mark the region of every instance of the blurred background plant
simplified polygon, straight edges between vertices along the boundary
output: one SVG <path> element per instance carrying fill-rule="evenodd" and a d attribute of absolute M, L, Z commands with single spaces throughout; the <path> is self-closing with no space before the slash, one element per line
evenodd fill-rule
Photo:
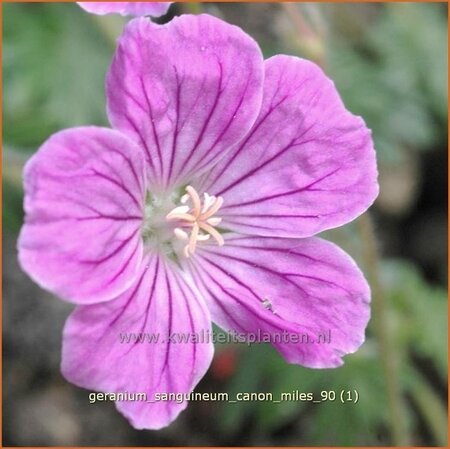
<path fill-rule="evenodd" d="M 311 370 L 287 364 L 270 346 L 218 345 L 213 366 L 199 386 L 198 391 L 245 392 L 309 392 L 358 390 L 358 404 L 296 402 L 192 403 L 173 425 L 158 432 L 135 432 L 108 402 L 89 406 L 87 392 L 68 384 L 59 373 L 61 330 L 71 307 L 39 289 L 20 270 L 16 261 L 15 241 L 23 219 L 21 173 L 24 162 L 51 133 L 66 127 L 88 124 L 107 125 L 103 84 L 116 40 L 126 20 L 117 16 L 98 17 L 87 14 L 73 4 L 3 4 L 3 149 L 4 427 L 4 446 L 45 445 L 174 445 L 310 445 L 376 446 L 381 445 L 447 445 L 447 38 L 447 4 L 328 4 L 324 3 L 244 4 L 174 4 L 164 22 L 177 14 L 207 12 L 239 25 L 259 42 L 266 57 L 282 52 L 316 60 L 333 79 L 350 111 L 363 116 L 373 132 L 379 160 L 381 194 L 370 214 L 345 227 L 323 235 L 341 245 L 357 260 L 371 282 L 374 295 L 373 315 L 366 342 L 358 353 L 347 357 L 344 367 L 334 370 Z"/>

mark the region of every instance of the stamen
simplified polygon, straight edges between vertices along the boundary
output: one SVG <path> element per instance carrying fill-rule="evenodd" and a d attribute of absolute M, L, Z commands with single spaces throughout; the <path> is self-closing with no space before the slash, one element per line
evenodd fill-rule
<path fill-rule="evenodd" d="M 201 211 L 202 214 L 206 212 L 211 206 L 214 202 L 216 197 L 208 195 L 207 193 L 204 193 L 204 204 Z"/>
<path fill-rule="evenodd" d="M 186 220 L 190 222 L 195 222 L 196 220 L 197 219 L 193 216 L 189 214 L 173 214 L 171 213 L 166 216 L 167 221 L 168 220 Z"/>
<path fill-rule="evenodd" d="M 215 201 L 211 208 L 206 213 L 202 215 L 202 218 L 205 220 L 213 216 L 220 208 L 223 204 L 223 199 L 222 197 L 218 197 Z"/>
<path fill-rule="evenodd" d="M 195 252 L 198 234 L 199 232 L 199 226 L 196 221 L 196 223 L 194 223 L 192 231 L 190 237 L 188 247 L 189 245 L 189 253 L 192 254 Z"/>
<path fill-rule="evenodd" d="M 172 210 L 169 215 L 178 214 L 187 214 L 189 211 L 189 207 L 187 206 L 179 206 Z"/>
<path fill-rule="evenodd" d="M 216 226 L 220 224 L 222 220 L 223 219 L 218 217 L 214 217 L 212 218 L 208 218 L 206 222 L 211 225 L 214 226 Z"/>
<path fill-rule="evenodd" d="M 186 257 L 188 258 L 190 257 L 189 250 L 189 245 L 186 245 L 184 248 L 183 252 Z"/>
<path fill-rule="evenodd" d="M 191 203 L 191 208 L 187 205 L 179 206 L 173 209 L 165 218 L 169 221 L 177 221 L 178 225 L 174 230 L 174 234 L 179 240 L 188 241 L 187 245 L 183 248 L 183 252 L 186 257 L 190 257 L 195 251 L 198 242 L 206 241 L 213 237 L 219 246 L 224 246 L 224 240 L 220 233 L 214 228 L 223 220 L 221 218 L 212 216 L 220 209 L 223 204 L 223 198 L 219 197 L 211 196 L 204 192 L 204 200 L 203 205 L 197 191 L 191 186 L 186 186 L 186 194 L 182 196 L 180 200 L 182 204 Z"/>
<path fill-rule="evenodd" d="M 200 223 L 199 225 L 201 229 L 202 229 L 210 234 L 217 242 L 219 246 L 223 246 L 224 244 L 224 240 L 223 238 L 217 230 L 211 226 L 205 223 Z"/>
<path fill-rule="evenodd" d="M 188 235 L 186 232 L 179 228 L 175 228 L 174 231 L 175 236 L 179 239 L 182 240 L 189 240 L 189 236 Z"/>
<path fill-rule="evenodd" d="M 193 214 L 196 218 L 200 215 L 201 209 L 201 201 L 198 194 L 194 188 L 190 186 L 187 186 L 186 189 L 187 192 L 190 196 L 194 207 L 193 210 L 194 214 Z"/>
<path fill-rule="evenodd" d="M 206 241 L 210 239 L 211 235 L 209 234 L 199 234 L 197 237 L 197 241 Z"/>

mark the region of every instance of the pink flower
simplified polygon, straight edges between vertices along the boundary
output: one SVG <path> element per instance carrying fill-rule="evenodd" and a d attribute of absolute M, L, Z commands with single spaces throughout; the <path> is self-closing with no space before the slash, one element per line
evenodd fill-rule
<path fill-rule="evenodd" d="M 69 129 L 50 137 L 25 168 L 26 220 L 18 243 L 21 266 L 42 286 L 79 306 L 66 322 L 61 370 L 68 380 L 84 388 L 108 392 L 147 393 L 147 401 L 117 401 L 117 407 L 135 427 L 157 429 L 169 424 L 188 404 L 156 400 L 155 393 L 190 393 L 209 367 L 213 354 L 213 343 L 195 337 L 211 331 L 211 320 L 224 329 L 250 335 L 273 335 L 273 344 L 288 362 L 318 369 L 341 366 L 342 357 L 361 346 L 369 316 L 370 289 L 353 260 L 335 245 L 312 235 L 350 222 L 370 206 L 378 194 L 376 163 L 371 134 L 362 120 L 346 110 L 334 86 L 318 66 L 306 60 L 280 55 L 264 61 L 256 42 L 238 28 L 207 15 L 185 16 L 160 27 L 144 19 L 133 20 L 126 27 L 107 77 L 107 110 L 113 130 L 95 127 Z M 156 343 L 120 343 L 119 335 L 145 332 L 160 336 Z M 282 333 L 310 335 L 310 343 L 293 339 L 280 341 Z M 327 344 L 314 341 L 320 332 L 332 336 Z"/>
<path fill-rule="evenodd" d="M 134 16 L 149 15 L 154 17 L 158 17 L 166 14 L 172 2 L 77 2 L 80 7 L 91 13 L 102 15 L 116 13 L 126 16 L 129 15 Z"/>

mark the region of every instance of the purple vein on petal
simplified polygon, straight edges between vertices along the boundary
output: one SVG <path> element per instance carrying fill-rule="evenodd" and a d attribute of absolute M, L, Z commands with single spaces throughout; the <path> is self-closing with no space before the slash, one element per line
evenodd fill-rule
<path fill-rule="evenodd" d="M 152 285 L 149 294 L 147 303 L 144 312 L 139 316 L 138 320 L 142 318 L 145 315 L 144 321 L 139 334 L 142 335 L 146 327 L 148 318 L 153 301 L 154 294 L 156 290 L 156 286 L 158 281 L 160 262 L 158 257 L 155 263 Z M 122 356 L 122 357 L 127 355 L 135 348 L 138 343 L 138 340 L 135 340 L 133 344 Z M 144 270 L 141 280 L 146 274 L 149 275 L 147 270 Z M 128 303 L 133 300 L 130 298 L 126 306 L 128 306 Z"/>
<path fill-rule="evenodd" d="M 212 152 L 215 147 L 220 141 L 228 130 L 233 122 L 237 113 L 241 107 L 246 96 L 250 80 L 250 77 L 247 77 L 246 85 L 237 105 L 232 114 L 231 117 L 222 131 L 216 139 L 210 148 L 208 149 L 203 158 L 205 160 L 208 155 Z M 204 167 L 206 163 L 206 165 L 210 162 L 206 161 L 202 164 L 204 165 L 199 165 L 198 171 L 201 171 Z"/>
<path fill-rule="evenodd" d="M 120 269 L 108 282 L 103 285 L 107 286 L 114 282 L 120 275 L 124 274 L 123 273 L 130 263 L 141 245 L 141 241 L 138 239 L 134 248 L 132 252 Z"/>
<path fill-rule="evenodd" d="M 117 155 L 123 159 L 128 166 L 132 174 L 137 186 L 141 192 L 141 193 L 145 193 L 143 191 L 144 187 L 142 184 L 141 180 L 138 175 L 134 166 L 130 160 L 129 158 L 125 157 L 125 155 L 116 149 L 112 147 L 109 145 L 105 145 L 105 146 L 108 150 L 109 151 Z"/>
<path fill-rule="evenodd" d="M 143 271 L 143 272 L 140 277 L 136 283 L 136 285 L 131 292 L 125 304 L 113 318 L 113 320 L 109 323 L 107 328 L 105 329 L 111 328 L 119 319 L 125 313 L 129 306 L 135 298 L 136 293 L 138 292 L 141 287 L 143 281 L 146 274 L 148 274 L 147 271 Z M 102 337 L 103 338 L 106 333 L 106 330 Z"/>
<path fill-rule="evenodd" d="M 169 163 L 169 167 L 167 179 L 166 186 L 170 183 L 171 175 L 172 177 L 173 166 L 175 154 L 177 150 L 177 142 L 179 130 L 178 128 L 179 124 L 180 114 L 181 90 L 184 77 L 180 81 L 178 72 L 176 66 L 173 65 L 173 69 L 175 74 L 176 84 L 176 118 L 175 127 L 173 135 L 172 149 Z"/>
<path fill-rule="evenodd" d="M 204 279 L 200 271 L 196 265 L 190 262 L 191 271 L 192 270 L 195 277 L 198 282 L 201 283 L 206 290 L 211 296 L 215 302 L 226 315 L 230 318 L 237 328 L 242 330 L 243 332 L 247 332 L 246 331 L 228 311 L 218 298 L 214 295 L 212 291 L 207 287 L 208 283 Z"/>
<path fill-rule="evenodd" d="M 222 176 L 226 169 L 236 158 L 248 142 L 256 132 L 259 128 L 265 121 L 276 109 L 280 105 L 289 97 L 285 96 L 274 106 L 269 109 L 261 119 L 259 122 L 255 123 L 254 127 L 250 131 L 231 158 L 226 166 L 224 166 L 223 170 L 219 172 L 211 183 L 212 185 Z M 217 193 L 218 196 L 221 193 Z"/>
<path fill-rule="evenodd" d="M 235 204 L 225 204 L 222 208 L 222 210 L 231 207 L 240 206 L 238 207 L 250 205 L 266 201 L 273 199 L 291 195 L 302 192 L 302 191 L 306 191 L 311 187 L 333 175 L 340 170 L 339 166 L 338 168 L 320 178 L 313 181 L 309 184 L 301 187 L 297 189 L 286 192 L 281 193 L 272 195 L 241 203 Z"/>
<path fill-rule="evenodd" d="M 243 222 L 245 223 L 238 221 L 240 220 L 232 219 L 228 219 L 228 216 L 222 218 L 225 220 L 228 225 L 247 226 L 248 226 L 248 223 Z M 272 231 L 277 230 L 273 225 L 271 226 L 266 226 L 259 224 L 252 224 L 251 227 L 255 229 L 265 230 L 268 231 Z"/>
<path fill-rule="evenodd" d="M 245 179 L 246 179 L 265 167 L 283 155 L 286 151 L 296 147 L 304 144 L 306 142 L 297 142 L 302 137 L 307 134 L 314 125 L 314 123 L 298 137 L 294 137 L 287 145 L 278 152 L 258 166 L 249 171 L 220 191 L 215 194 L 218 195 L 223 195 L 227 191 L 231 189 Z M 274 137 L 272 140 L 275 140 L 275 135 Z"/>
<path fill-rule="evenodd" d="M 204 260 L 214 267 L 219 271 L 230 278 L 237 284 L 248 291 L 251 295 L 255 297 L 258 302 L 261 302 L 262 300 L 259 296 L 255 294 L 253 290 L 234 276 L 228 271 L 225 270 L 217 264 L 213 262 L 208 258 L 204 257 Z"/>
<path fill-rule="evenodd" d="M 212 275 L 205 271 L 206 274 L 212 283 L 214 283 L 220 290 L 231 298 L 247 311 L 250 315 L 256 315 L 255 311 L 244 301 L 240 299 L 236 296 L 232 294 L 229 290 L 224 288 Z M 258 318 L 262 321 L 271 326 L 273 326 L 279 330 L 286 330 L 276 322 L 279 320 L 274 318 L 270 319 L 262 315 L 259 315 Z M 298 331 L 298 328 L 292 323 L 285 322 L 290 325 L 292 331 L 293 330 Z M 312 330 L 307 326 L 301 326 L 305 329 Z M 211 295 L 211 291 L 206 287 L 205 287 L 208 291 Z M 217 298 L 216 296 L 216 302 L 221 302 Z M 228 277 L 229 273 L 224 272 Z M 227 315 L 230 316 L 230 315 L 227 311 Z"/>
<path fill-rule="evenodd" d="M 148 94 L 146 88 L 142 75 L 140 75 L 139 78 L 140 83 L 143 94 L 146 101 L 151 122 L 151 126 L 159 158 L 160 164 L 160 177 L 163 173 L 163 163 L 161 147 L 159 140 L 158 134 L 156 130 L 155 120 L 153 116 L 153 112 L 151 102 Z"/>
<path fill-rule="evenodd" d="M 292 214 L 287 214 L 283 213 L 277 214 L 263 214 L 257 213 L 247 214 L 236 212 L 238 213 L 227 213 L 226 217 L 228 222 L 229 217 L 237 218 L 242 217 L 251 217 L 274 218 L 281 218 L 279 219 L 286 218 L 317 218 L 320 216 L 318 215 L 314 215 Z"/>
<path fill-rule="evenodd" d="M 139 230 L 139 228 L 137 228 L 126 238 L 112 251 L 101 258 L 99 259 L 91 260 L 81 259 L 77 259 L 78 262 L 84 264 L 89 264 L 96 265 L 105 262 L 110 259 L 116 255 L 135 237 Z"/>
<path fill-rule="evenodd" d="M 311 256 L 307 254 L 301 253 L 295 251 L 295 246 L 291 247 L 287 249 L 274 247 L 251 246 L 241 245 L 243 244 L 237 245 L 233 245 L 231 242 L 238 240 L 247 240 L 248 238 L 246 235 L 241 238 L 233 238 L 226 241 L 227 248 L 247 249 L 250 251 L 258 250 L 263 251 L 278 252 L 284 254 L 293 254 L 300 257 L 304 258 L 312 262 L 315 262 L 325 264 L 324 260 L 317 258 Z M 331 267 L 338 268 L 338 266 L 330 263 L 326 263 L 327 266 Z"/>
<path fill-rule="evenodd" d="M 128 114 L 125 109 L 120 112 L 124 118 L 133 129 L 137 135 L 147 155 L 147 159 L 150 166 L 154 169 L 153 161 L 150 152 L 147 141 L 144 137 L 142 133 L 137 125 L 134 121 Z M 110 76 L 114 78 L 118 85 L 119 84 L 125 95 L 128 98 L 143 112 L 147 114 L 148 112 L 144 106 L 140 102 L 126 87 L 122 80 L 119 81 L 117 78 L 116 72 L 110 71 Z M 132 66 L 134 62 L 128 54 L 119 46 L 118 53 L 125 59 L 129 61 Z M 142 79 L 141 84 L 142 86 Z"/>
<path fill-rule="evenodd" d="M 145 151 L 147 156 L 147 161 L 154 170 L 154 166 L 153 162 L 147 142 L 142 134 L 142 133 L 134 122 L 132 118 L 124 111 L 123 116 L 125 119 L 131 126 L 137 135 Z"/>
<path fill-rule="evenodd" d="M 109 176 L 99 172 L 95 169 L 91 169 L 95 176 L 97 176 L 113 184 L 123 191 L 126 195 L 127 194 L 139 210 L 142 206 L 142 205 L 133 193 L 126 187 L 121 183 L 114 179 Z"/>
<path fill-rule="evenodd" d="M 302 273 L 292 273 L 278 272 L 273 270 L 268 267 L 251 262 L 245 259 L 235 256 L 225 255 L 221 253 L 217 252 L 210 252 L 206 247 L 204 251 L 217 257 L 228 258 L 236 261 L 241 262 L 252 267 L 265 271 L 275 276 L 279 276 L 286 280 L 286 282 L 291 284 L 298 289 L 307 296 L 313 297 L 312 295 L 307 293 L 306 290 L 297 283 L 291 280 L 290 277 L 297 277 L 301 278 L 314 280 L 337 288 L 342 290 L 348 294 L 352 298 L 351 292 L 345 288 L 329 280 L 313 276 L 301 274 Z M 226 275 L 230 276 L 230 274 L 226 272 L 213 262 L 208 258 L 204 257 L 209 263 L 224 272 Z M 270 247 L 266 250 L 270 251 Z M 316 297 L 312 298 L 320 299 Z"/>
<path fill-rule="evenodd" d="M 252 267 L 253 268 L 257 268 L 263 271 L 265 271 L 275 276 L 279 276 L 283 273 L 279 273 L 265 266 L 257 264 L 235 256 L 225 255 L 218 252 L 216 253 L 209 253 L 214 255 L 214 257 L 219 257 L 234 260 L 238 262 L 241 262 Z M 297 288 L 301 291 L 306 295 L 308 295 L 305 289 L 304 289 L 296 283 L 290 279 L 286 279 L 286 281 Z M 216 265 L 210 261 L 212 260 L 205 258 L 211 265 Z M 208 252 L 205 248 L 205 252 Z"/>
<path fill-rule="evenodd" d="M 166 286 L 166 290 L 168 294 L 168 300 L 167 304 L 168 308 L 168 336 L 170 336 L 172 332 L 173 324 L 173 305 L 172 300 L 173 302 L 173 297 L 171 288 L 167 273 L 167 267 L 166 267 L 164 275 Z M 169 339 L 167 339 L 166 344 L 164 358 L 164 363 L 160 373 L 158 381 L 155 384 L 155 389 L 157 389 L 161 382 L 162 378 L 168 367 L 168 363 L 170 354 L 171 346 Z"/>
<path fill-rule="evenodd" d="M 186 309 L 188 311 L 190 327 L 191 329 L 191 334 L 194 333 L 195 328 L 191 310 L 188 302 L 186 293 L 184 290 L 184 285 L 180 281 L 177 276 L 174 276 L 175 281 L 183 297 Z M 197 347 L 195 343 L 192 344 L 192 353 L 193 361 L 192 365 L 191 376 L 193 375 L 195 369 L 197 358 Z M 191 292 L 194 298 L 195 295 L 188 286 L 187 287 Z"/>
<path fill-rule="evenodd" d="M 194 154 L 196 149 L 203 138 L 211 120 L 215 112 L 220 99 L 220 96 L 222 92 L 223 72 L 223 67 L 221 62 L 218 58 L 216 62 L 217 62 L 219 66 L 219 77 L 216 94 L 213 104 L 210 111 L 209 110 L 208 116 L 204 123 L 202 128 L 193 146 L 189 152 L 182 165 L 183 167 L 187 167 L 189 162 Z"/>

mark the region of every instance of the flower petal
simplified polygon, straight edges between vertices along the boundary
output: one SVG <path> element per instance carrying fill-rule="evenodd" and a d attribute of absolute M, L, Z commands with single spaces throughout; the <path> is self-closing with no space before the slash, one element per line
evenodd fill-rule
<path fill-rule="evenodd" d="M 185 259 L 186 269 L 190 270 L 209 307 L 213 321 L 224 329 L 253 334 L 252 339 L 259 335 L 258 331 L 273 335 L 271 341 L 280 353 L 290 362 L 314 368 L 336 367 L 342 364 L 342 356 L 355 351 L 364 342 L 364 333 L 369 317 L 370 290 L 364 277 L 350 257 L 332 243 L 317 238 L 299 239 L 285 239 L 229 235 L 224 246 L 220 248 L 206 245 L 200 246 L 192 259 Z M 297 337 L 282 337 L 286 333 Z"/>
<path fill-rule="evenodd" d="M 130 22 L 122 35 L 107 81 L 108 112 L 112 125 L 124 132 L 142 145 L 146 152 L 153 179 L 160 185 L 152 188 L 179 185 L 189 181 L 192 176 L 205 170 L 248 132 L 257 116 L 261 103 L 264 64 L 261 53 L 255 41 L 238 28 L 208 15 L 191 16 L 184 15 L 174 19 L 166 25 L 156 25 L 145 19 L 137 19 Z"/>
<path fill-rule="evenodd" d="M 237 232 L 280 237 L 307 237 L 324 230 L 345 224 L 364 212 L 372 203 L 378 194 L 376 159 L 370 132 L 361 118 L 354 116 L 346 110 L 333 84 L 314 63 L 294 57 L 276 56 L 266 61 L 266 70 L 263 105 L 260 114 L 253 128 L 243 141 L 201 180 L 192 184 L 199 190 L 224 197 L 224 204 L 221 210 L 222 226 Z"/>
<path fill-rule="evenodd" d="M 209 313 L 202 301 L 183 278 L 176 267 L 159 256 L 146 256 L 136 282 L 129 290 L 113 301 L 101 304 L 78 307 L 68 320 L 65 327 L 62 360 L 62 372 L 69 381 L 84 388 L 112 393 L 146 394 L 146 401 L 131 401 L 121 400 L 116 402 L 118 410 L 127 417 L 134 427 L 140 429 L 158 429 L 167 425 L 187 406 L 187 401 L 157 401 L 156 394 L 172 393 L 185 394 L 190 393 L 208 369 L 213 355 L 213 346 L 211 342 L 201 341 L 196 343 L 190 336 L 211 333 Z"/>
<path fill-rule="evenodd" d="M 115 13 L 125 16 L 129 15 L 133 16 L 150 15 L 154 17 L 158 17 L 166 14 L 172 2 L 77 2 L 80 7 L 89 12 L 100 15 Z"/>
<path fill-rule="evenodd" d="M 108 300 L 123 292 L 133 281 L 137 273 L 143 250 L 140 233 L 143 217 L 143 206 L 145 191 L 144 159 L 135 144 L 119 132 L 102 128 L 88 127 L 67 130 L 53 135 L 28 162 L 24 171 L 26 218 L 18 241 L 19 259 L 23 269 L 41 286 L 56 293 L 66 300 L 77 303 L 92 303 Z"/>

